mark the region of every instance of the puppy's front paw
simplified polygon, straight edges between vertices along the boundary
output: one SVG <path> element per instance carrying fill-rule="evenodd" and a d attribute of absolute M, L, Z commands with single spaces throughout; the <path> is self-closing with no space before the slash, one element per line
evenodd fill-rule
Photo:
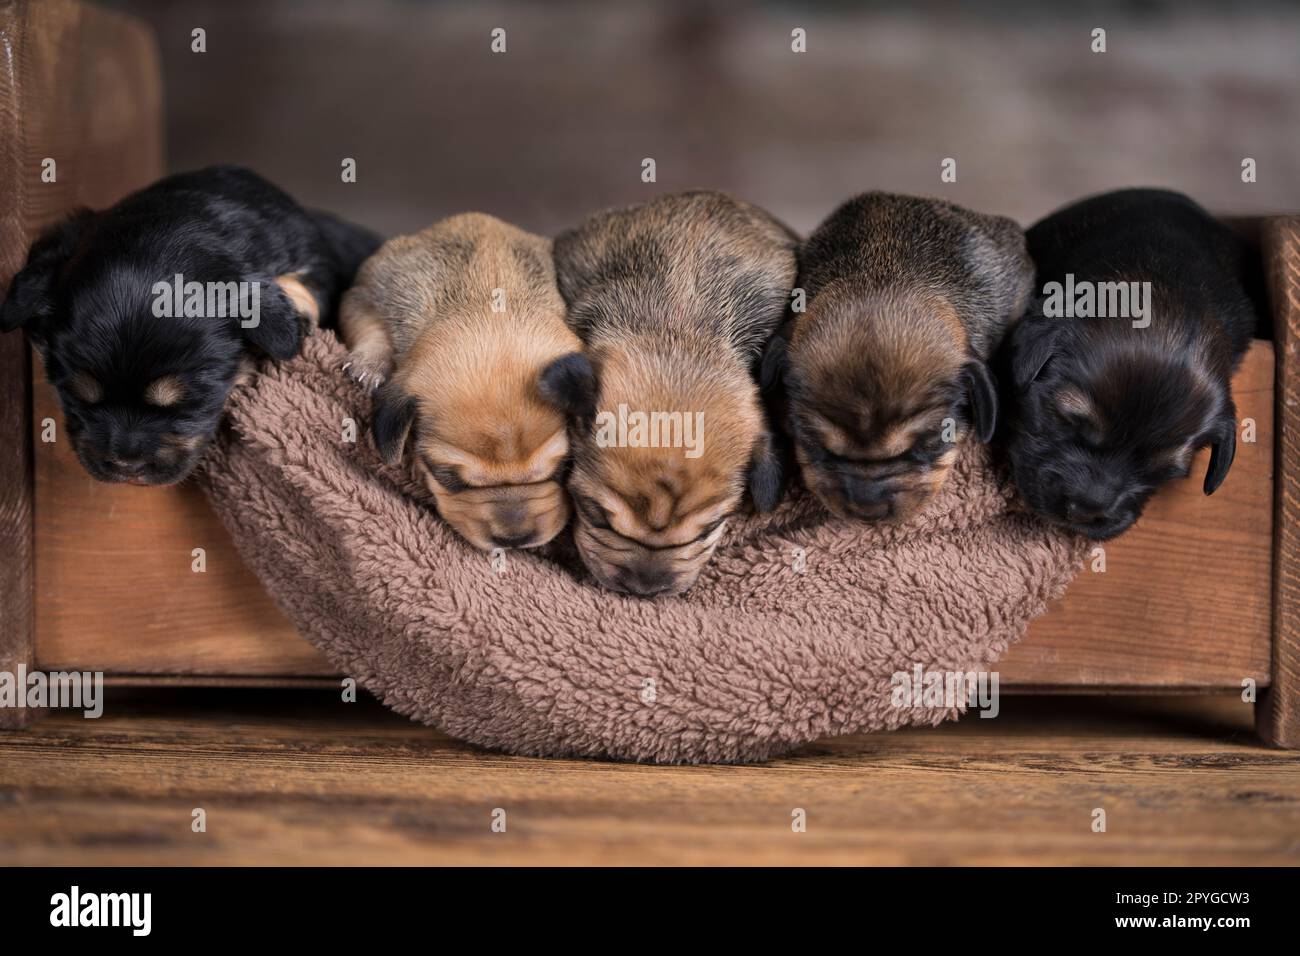
<path fill-rule="evenodd" d="M 375 391 L 382 384 L 390 372 L 390 363 L 386 358 L 361 350 L 355 350 L 350 353 L 348 362 L 343 365 L 343 370 L 355 381 L 364 388 Z"/>
<path fill-rule="evenodd" d="M 310 336 L 319 327 L 320 313 L 320 305 L 315 295 L 297 275 L 285 275 L 276 277 L 275 281 L 290 302 L 297 316 L 300 331 L 303 337 Z"/>

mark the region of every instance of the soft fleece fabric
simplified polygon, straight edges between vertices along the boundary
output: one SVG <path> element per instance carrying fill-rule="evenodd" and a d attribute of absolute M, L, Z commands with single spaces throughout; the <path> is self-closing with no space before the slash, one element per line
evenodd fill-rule
<path fill-rule="evenodd" d="M 341 669 L 396 710 L 475 744 L 526 755 L 595 756 L 658 762 L 735 762 L 767 759 L 824 736 L 939 723 L 961 709 L 895 708 L 890 677 L 896 672 L 986 670 L 1070 582 L 1082 558 L 1082 543 L 1025 514 L 1007 484 L 993 477 L 983 448 L 967 446 L 944 492 L 921 517 L 902 527 L 887 527 L 834 519 L 805 493 L 796 490 L 771 515 L 734 517 L 711 565 L 684 597 L 642 600 L 600 590 L 585 574 L 564 535 L 543 552 L 505 552 L 504 563 L 469 547 L 437 517 L 411 468 L 384 468 L 368 439 L 369 398 L 340 371 L 346 352 L 331 333 L 312 335 L 298 360 L 267 367 L 231 397 L 226 426 L 201 471 L 208 495 L 254 572 L 299 630 Z M 343 440 L 349 420 L 355 424 L 356 442 Z"/>

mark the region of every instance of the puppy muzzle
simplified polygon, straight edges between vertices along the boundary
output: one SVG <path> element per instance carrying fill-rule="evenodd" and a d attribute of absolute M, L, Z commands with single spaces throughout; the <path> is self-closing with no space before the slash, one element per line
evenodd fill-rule
<path fill-rule="evenodd" d="M 840 500 L 852 515 L 865 520 L 885 520 L 891 518 L 894 514 L 899 490 L 888 482 L 867 480 L 845 474 L 840 477 Z"/>
<path fill-rule="evenodd" d="M 1100 463 L 1086 458 L 1059 456 L 1049 457 L 1028 455 L 1018 448 L 1012 448 L 1012 476 L 1022 496 L 1031 507 L 1059 525 L 1094 540 L 1108 540 L 1127 530 L 1139 517 L 1146 497 L 1141 488 Z"/>
<path fill-rule="evenodd" d="M 466 492 L 458 494 L 435 494 L 441 515 L 460 535 L 480 550 L 536 548 L 548 543 L 563 529 L 570 515 L 568 499 L 557 485 L 550 493 L 520 501 L 511 496 L 505 499 L 472 500 L 470 496 L 482 495 L 482 492 Z"/>
<path fill-rule="evenodd" d="M 1095 540 L 1108 540 L 1128 529 L 1136 520 L 1138 511 L 1123 494 L 1109 488 L 1088 487 L 1066 490 L 1056 511 L 1062 522 L 1077 532 Z"/>
<path fill-rule="evenodd" d="M 920 476 L 905 475 L 884 479 L 874 479 L 841 471 L 815 470 L 809 483 L 810 489 L 829 511 L 839 517 L 870 521 L 893 522 L 906 520 L 923 508 L 933 495 L 933 486 L 920 480 Z"/>
<path fill-rule="evenodd" d="M 107 483 L 124 483 L 153 486 L 174 484 L 185 478 L 197 463 L 207 442 L 197 440 L 184 446 L 157 442 L 142 435 L 116 435 L 110 440 L 101 444 L 89 440 L 84 431 L 68 419 L 68 431 L 73 447 L 84 469 L 96 480 Z"/>
<path fill-rule="evenodd" d="M 621 543 L 617 551 L 600 543 L 586 527 L 581 527 L 575 537 L 579 553 L 584 563 L 600 585 L 610 590 L 645 598 L 682 594 L 692 587 L 715 550 L 712 546 L 687 558 L 678 557 L 674 551 L 649 550 L 630 543 L 625 551 Z"/>

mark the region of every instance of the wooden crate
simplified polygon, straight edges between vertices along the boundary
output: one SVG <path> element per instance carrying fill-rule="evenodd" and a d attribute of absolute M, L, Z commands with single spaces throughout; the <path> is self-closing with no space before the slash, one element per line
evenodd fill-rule
<path fill-rule="evenodd" d="M 1294 566 L 1300 505 L 1300 393 L 1296 344 L 1300 329 L 1300 217 L 1277 217 L 1256 223 L 1271 280 L 1277 342 L 1256 342 L 1234 381 L 1239 415 L 1254 420 L 1257 442 L 1241 442 L 1228 480 L 1213 498 L 1199 491 L 1208 452 L 1202 453 L 1191 478 L 1161 491 L 1136 529 L 1105 546 L 1105 573 L 1085 570 L 1062 602 L 1036 623 L 1000 666 L 1005 686 L 1018 690 L 1171 691 L 1240 688 L 1248 678 L 1264 691 L 1258 711 L 1261 732 L 1270 740 L 1300 747 L 1300 667 L 1295 618 L 1300 589 Z M 331 667 L 278 612 L 247 569 L 196 486 L 152 489 L 96 484 L 78 467 L 66 442 L 41 442 L 45 421 L 62 422 L 52 390 L 31 371 L 31 358 L 19 335 L 0 336 L 0 435 L 13 453 L 0 458 L 0 670 L 22 662 L 45 669 L 101 670 L 119 680 L 272 683 L 330 678 Z M 0 276 L 7 280 L 20 265 L 27 243 L 41 226 L 77 203 L 102 206 L 158 177 L 161 167 L 158 65 L 151 37 L 135 22 L 66 0 L 0 7 L 0 27 L 17 42 L 1 51 L 16 82 L 0 115 L 1 177 Z M 60 185 L 39 182 L 40 159 L 60 156 Z M 206 550 L 206 574 L 189 570 L 195 547 Z"/>

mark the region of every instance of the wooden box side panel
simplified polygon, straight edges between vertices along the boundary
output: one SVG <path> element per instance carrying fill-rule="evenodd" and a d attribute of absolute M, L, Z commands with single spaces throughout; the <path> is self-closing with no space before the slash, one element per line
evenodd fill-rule
<path fill-rule="evenodd" d="M 1276 435 L 1277 477 L 1275 485 L 1275 514 L 1272 665 L 1272 681 L 1257 709 L 1257 724 L 1262 738 L 1280 746 L 1300 749 L 1300 215 L 1273 219 L 1264 230 L 1263 242 L 1274 315 L 1278 388 L 1276 394 Z"/>

